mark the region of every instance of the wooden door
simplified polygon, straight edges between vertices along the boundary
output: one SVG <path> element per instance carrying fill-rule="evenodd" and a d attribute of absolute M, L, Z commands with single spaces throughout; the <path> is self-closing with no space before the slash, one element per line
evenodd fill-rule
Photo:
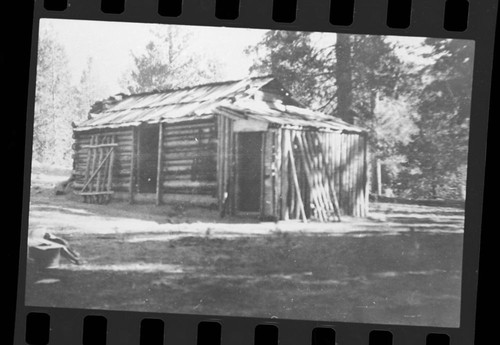
<path fill-rule="evenodd" d="M 262 132 L 242 132 L 238 134 L 238 211 L 249 212 L 260 212 L 260 207 L 261 190 L 262 176 Z"/>

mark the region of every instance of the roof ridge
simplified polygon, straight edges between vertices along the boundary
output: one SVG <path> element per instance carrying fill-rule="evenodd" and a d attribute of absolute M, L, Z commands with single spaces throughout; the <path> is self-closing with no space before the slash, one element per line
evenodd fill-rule
<path fill-rule="evenodd" d="M 127 98 L 137 96 L 153 95 L 154 94 L 168 93 L 185 90 L 194 89 L 200 87 L 213 86 L 241 82 L 245 80 L 263 79 L 268 78 L 276 78 L 271 74 L 266 74 L 268 75 L 257 76 L 244 78 L 240 79 L 228 80 L 216 82 L 212 82 L 183 87 L 166 89 L 149 91 L 145 92 L 135 93 L 124 96 Z"/>
<path fill-rule="evenodd" d="M 152 106 L 148 106 L 134 107 L 127 109 L 128 110 L 133 109 L 131 110 L 151 109 L 155 109 L 173 105 L 181 105 L 194 104 L 198 103 L 200 104 L 213 102 L 213 103 L 222 101 L 225 99 L 221 97 L 222 98 L 217 98 L 213 100 L 199 100 L 186 102 L 164 103 L 164 104 Z M 123 109 L 119 109 L 115 110 L 111 109 L 107 109 L 100 113 L 93 113 L 94 115 L 98 115 L 106 113 L 115 113 L 122 112 L 125 110 Z"/>

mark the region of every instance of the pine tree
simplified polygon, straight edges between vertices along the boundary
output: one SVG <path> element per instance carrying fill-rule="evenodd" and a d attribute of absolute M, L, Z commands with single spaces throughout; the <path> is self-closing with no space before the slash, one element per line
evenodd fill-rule
<path fill-rule="evenodd" d="M 209 82 L 218 81 L 220 76 L 217 67 L 217 63 L 203 56 L 193 50 L 191 45 L 192 37 L 188 29 L 170 26 L 166 26 L 156 30 L 152 30 L 153 39 L 147 44 L 143 53 L 138 55 L 132 54 L 134 68 L 125 74 L 121 81 L 125 89 L 130 93 L 150 92 L 150 91 L 183 87 Z"/>
<path fill-rule="evenodd" d="M 404 147 L 410 143 L 411 137 L 416 131 L 415 120 L 417 116 L 415 110 L 415 97 L 412 93 L 418 79 L 412 71 L 412 64 L 404 63 L 395 53 L 395 45 L 388 42 L 385 36 L 361 35 L 356 35 L 352 37 L 353 108 L 357 116 L 356 123 L 367 129 L 372 161 L 371 178 L 372 192 L 376 194 L 384 193 L 385 188 L 394 189 L 398 184 L 398 176 L 404 169 L 407 158 L 403 152 Z"/>
<path fill-rule="evenodd" d="M 338 34 L 334 44 L 320 46 L 314 43 L 311 34 L 306 32 L 269 31 L 257 47 L 248 49 L 248 53 L 254 54 L 256 59 L 253 69 L 262 73 L 273 73 L 293 95 L 306 106 L 338 117 L 366 128 L 369 132 L 370 151 L 375 165 L 383 164 L 387 173 L 386 176 L 394 180 L 406 159 L 400 152 L 400 147 L 409 144 L 409 137 L 415 129 L 414 123 L 413 100 L 410 92 L 415 78 L 410 72 L 410 67 L 405 65 L 394 53 L 394 47 L 382 36 Z"/>
<path fill-rule="evenodd" d="M 334 78 L 335 72 L 331 64 L 325 64 L 323 60 L 332 58 L 333 53 L 330 48 L 318 48 L 313 45 L 311 33 L 290 31 L 273 31 L 266 32 L 263 39 L 259 44 L 247 48 L 246 53 L 254 56 L 255 61 L 250 70 L 252 74 L 263 75 L 271 74 L 279 79 L 286 89 L 290 91 L 297 100 L 308 107 L 324 111 L 332 103 L 335 93 L 335 82 Z"/>
<path fill-rule="evenodd" d="M 418 109 L 420 118 L 417 122 L 418 132 L 414 137 L 408 153 L 410 160 L 408 164 L 409 173 L 407 177 L 409 189 L 411 194 L 418 197 L 435 198 L 464 198 L 463 192 L 465 188 L 468 145 L 474 47 L 472 41 L 441 39 L 429 39 L 424 42 L 433 49 L 426 57 L 435 61 L 432 65 L 422 70 L 422 77 L 425 81 L 425 87 L 420 91 Z"/>
<path fill-rule="evenodd" d="M 355 119 L 354 113 L 352 108 L 353 104 L 353 82 L 352 78 L 353 72 L 351 35 L 345 34 L 337 34 L 336 44 L 335 45 L 336 67 L 336 74 L 335 72 L 337 91 L 336 89 L 337 99 L 336 116 L 349 123 L 354 123 Z"/>

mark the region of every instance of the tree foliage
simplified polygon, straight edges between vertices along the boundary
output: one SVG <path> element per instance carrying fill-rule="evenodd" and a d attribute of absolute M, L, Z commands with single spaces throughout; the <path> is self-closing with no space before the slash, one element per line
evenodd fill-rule
<path fill-rule="evenodd" d="M 41 31 L 38 47 L 36 87 L 34 119 L 33 146 L 33 160 L 51 164 L 65 164 L 71 159 L 70 155 L 72 139 L 71 122 L 75 104 L 72 94 L 72 88 L 68 64 L 68 59 L 63 46 L 57 41 L 51 28 L 48 27 Z"/>
<path fill-rule="evenodd" d="M 331 81 L 334 75 L 333 64 L 324 64 L 324 59 L 332 58 L 331 52 L 324 53 L 324 49 L 318 49 L 313 44 L 311 33 L 305 32 L 283 31 L 267 31 L 262 41 L 258 44 L 247 48 L 246 53 L 256 57 L 254 65 L 250 69 L 251 73 L 262 75 L 272 74 L 277 77 L 299 102 L 314 109 L 322 106 L 321 102 L 328 98 L 328 96 L 335 93 L 335 84 Z"/>
<path fill-rule="evenodd" d="M 195 52 L 192 46 L 191 34 L 187 29 L 173 26 L 167 26 L 160 29 L 150 31 L 154 37 L 146 46 L 144 52 L 137 54 L 132 53 L 133 63 L 133 69 L 127 72 L 123 77 L 121 82 L 125 89 L 130 93 L 135 93 L 148 92 L 156 90 L 176 88 L 215 81 L 219 78 L 219 75 L 216 62 L 200 56 L 200 52 Z"/>
<path fill-rule="evenodd" d="M 79 82 L 75 87 L 75 99 L 76 103 L 75 110 L 75 115 L 74 117 L 76 123 L 87 119 L 90 108 L 98 99 L 103 98 L 104 92 L 98 75 L 95 70 L 93 57 L 89 57 L 85 67 L 81 74 Z"/>
<path fill-rule="evenodd" d="M 248 48 L 247 52 L 256 56 L 253 71 L 274 74 L 304 105 L 344 119 L 350 118 L 343 113 L 350 111 L 355 124 L 362 126 L 368 130 L 370 147 L 373 158 L 383 163 L 385 184 L 403 196 L 420 197 L 459 197 L 463 189 L 466 162 L 470 107 L 470 96 L 472 77 L 472 58 L 473 48 L 468 41 L 432 39 L 426 39 L 422 46 L 429 48 L 423 56 L 427 62 L 426 66 L 420 67 L 413 62 L 401 59 L 396 52 L 397 45 L 383 36 L 337 34 L 336 44 L 317 44 L 310 32 L 269 31 L 257 47 Z M 343 69 L 348 78 L 343 81 L 338 80 L 342 74 L 339 68 Z M 339 85 L 348 85 L 344 90 L 339 93 Z"/>
<path fill-rule="evenodd" d="M 427 38 L 418 50 L 426 63 L 421 65 L 401 57 L 397 50 L 410 51 L 384 36 L 338 34 L 337 40 L 327 39 L 316 32 L 266 31 L 261 42 L 246 49 L 247 54 L 255 58 L 250 73 L 273 74 L 306 107 L 348 120 L 368 130 L 371 158 L 382 164 L 385 186 L 395 191 L 399 196 L 417 198 L 463 198 L 466 178 L 474 45 L 471 41 Z M 33 143 L 33 159 L 44 163 L 67 164 L 71 162 L 72 122 L 79 122 L 87 117 L 91 104 L 105 97 L 93 60 L 89 58 L 79 80 L 72 84 L 67 54 L 51 27 L 44 27 L 40 32 L 38 52 Z M 141 52 L 132 55 L 133 68 L 123 76 L 122 83 L 127 92 L 134 93 L 187 86 L 221 80 L 221 64 L 202 54 L 194 45 L 196 41 L 188 28 L 168 26 L 152 32 L 152 39 Z M 342 69 L 347 77 L 340 81 Z"/>
<path fill-rule="evenodd" d="M 413 191 L 417 191 L 424 197 L 445 197 L 452 198 L 463 197 L 466 180 L 466 171 L 467 161 L 472 82 L 473 60 L 474 47 L 472 41 L 439 39 L 426 39 L 425 44 L 431 47 L 433 51 L 425 56 L 435 59 L 434 63 L 421 71 L 421 78 L 426 80 L 425 86 L 419 94 L 418 111 L 420 117 L 417 122 L 418 133 L 414 135 L 406 153 L 409 159 L 407 178 L 412 191 L 412 196 L 417 194 Z"/>

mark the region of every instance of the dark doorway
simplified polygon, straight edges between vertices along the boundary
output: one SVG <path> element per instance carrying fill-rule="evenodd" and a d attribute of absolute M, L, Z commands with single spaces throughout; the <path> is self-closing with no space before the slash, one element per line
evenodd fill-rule
<path fill-rule="evenodd" d="M 238 202 L 238 210 L 248 212 L 260 212 L 261 182 L 261 167 L 262 133 L 258 132 L 250 132 L 248 133 L 239 133 L 238 148 L 238 185 L 239 189 Z"/>
<path fill-rule="evenodd" d="M 138 155 L 138 191 L 141 193 L 152 193 L 156 192 L 157 167 L 158 155 L 158 143 L 159 129 L 157 125 L 155 126 L 148 126 L 140 129 Z"/>

